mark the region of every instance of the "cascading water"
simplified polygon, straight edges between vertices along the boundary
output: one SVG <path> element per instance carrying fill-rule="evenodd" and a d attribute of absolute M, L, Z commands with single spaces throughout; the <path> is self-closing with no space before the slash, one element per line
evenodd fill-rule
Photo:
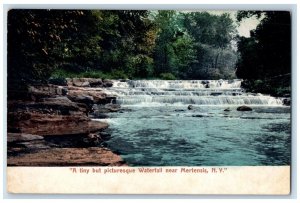
<path fill-rule="evenodd" d="M 132 105 L 146 103 L 184 104 L 207 105 L 282 105 L 282 100 L 266 95 L 245 93 L 241 86 L 241 80 L 187 80 L 130 80 L 125 82 L 115 81 L 111 90 L 118 96 L 117 103 L 123 105 Z"/>
<path fill-rule="evenodd" d="M 112 136 L 110 140 L 106 142 L 107 146 L 121 155 L 128 165 L 133 166 L 206 166 L 227 165 L 246 166 L 269 165 L 289 165 L 290 161 L 290 108 L 283 105 L 281 99 L 272 97 L 267 95 L 247 93 L 242 89 L 240 80 L 209 80 L 205 81 L 197 80 L 137 80 L 119 81 L 115 80 L 109 91 L 117 96 L 116 102 L 122 106 L 122 110 L 117 113 L 110 113 L 108 121 L 110 125 L 109 130 Z M 246 105 L 251 107 L 253 111 L 237 111 L 237 106 Z M 192 108 L 187 108 L 191 104 Z"/>

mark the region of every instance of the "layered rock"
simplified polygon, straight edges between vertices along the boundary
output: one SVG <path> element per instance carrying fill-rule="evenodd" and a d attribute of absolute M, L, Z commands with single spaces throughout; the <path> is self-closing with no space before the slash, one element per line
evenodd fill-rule
<path fill-rule="evenodd" d="M 7 162 L 8 166 L 83 166 L 81 165 L 88 166 L 123 166 L 125 165 L 121 157 L 115 154 L 109 150 L 105 148 L 93 147 L 88 148 L 55 148 L 44 150 L 37 152 L 33 153 L 23 154 L 19 156 L 14 156 L 8 157 Z"/>
<path fill-rule="evenodd" d="M 109 139 L 110 135 L 102 131 L 109 127 L 107 123 L 96 121 L 92 121 L 88 116 L 93 110 L 93 105 L 105 106 L 105 104 L 110 103 L 116 98 L 112 95 L 110 95 L 102 88 L 112 85 L 111 81 L 96 79 L 80 79 L 76 78 L 63 81 L 52 80 L 50 85 L 40 86 L 29 86 L 26 99 L 22 100 L 12 100 L 8 101 L 8 124 L 7 129 L 9 133 L 7 137 L 8 145 L 8 165 L 13 166 L 56 166 L 79 165 L 95 165 L 104 166 L 125 165 L 120 157 L 109 150 L 103 148 L 103 141 Z M 109 112 L 114 112 L 118 110 L 118 106 L 108 105 L 104 109 Z"/>
<path fill-rule="evenodd" d="M 111 87 L 113 85 L 112 81 L 104 79 L 105 80 L 100 79 L 90 78 L 68 78 L 66 79 L 66 83 L 68 86 L 85 87 Z"/>
<path fill-rule="evenodd" d="M 91 121 L 88 117 L 77 115 L 68 116 L 62 115 L 49 115 L 45 116 L 45 114 L 33 113 L 8 113 L 8 127 L 9 131 L 29 134 L 42 135 L 42 136 L 49 135 L 62 135 L 83 134 L 87 134 L 91 132 L 100 131 L 108 127 L 107 123 Z"/>

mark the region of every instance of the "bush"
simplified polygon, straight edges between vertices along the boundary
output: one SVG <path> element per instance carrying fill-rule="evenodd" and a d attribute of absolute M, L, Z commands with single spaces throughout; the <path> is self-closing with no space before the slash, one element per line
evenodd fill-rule
<path fill-rule="evenodd" d="M 116 70 L 111 71 L 113 72 L 105 73 L 101 72 L 103 71 L 96 70 L 92 70 L 84 72 L 79 73 L 65 70 L 63 69 L 56 69 L 52 74 L 50 78 L 52 80 L 61 80 L 65 78 L 93 78 L 112 79 L 128 79 L 128 76 L 123 72 L 125 71 Z"/>
<path fill-rule="evenodd" d="M 109 78 L 112 79 L 128 79 L 128 76 L 123 72 L 125 71 L 118 70 L 114 70 L 109 74 Z"/>
<path fill-rule="evenodd" d="M 81 78 L 102 78 L 107 79 L 108 77 L 107 75 L 100 71 L 96 71 L 94 70 L 92 71 L 87 71 L 79 74 L 78 77 Z"/>
<path fill-rule="evenodd" d="M 161 79 L 166 80 L 176 80 L 176 77 L 171 73 L 161 73 L 160 76 Z"/>

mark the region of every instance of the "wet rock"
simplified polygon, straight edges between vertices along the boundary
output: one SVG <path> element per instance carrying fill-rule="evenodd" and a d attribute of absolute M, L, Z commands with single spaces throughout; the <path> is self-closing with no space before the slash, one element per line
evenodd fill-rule
<path fill-rule="evenodd" d="M 107 104 L 108 103 L 116 104 L 116 96 L 113 96 L 107 95 L 105 99 Z"/>
<path fill-rule="evenodd" d="M 200 115 L 192 115 L 192 117 L 206 117 L 208 116 Z"/>
<path fill-rule="evenodd" d="M 186 110 L 183 109 L 175 109 L 175 112 L 182 112 Z"/>
<path fill-rule="evenodd" d="M 106 109 L 110 112 L 117 112 L 121 110 L 121 106 L 118 104 L 107 104 L 103 107 Z"/>
<path fill-rule="evenodd" d="M 194 115 L 191 116 L 193 117 L 213 117 L 209 115 L 198 114 Z"/>
<path fill-rule="evenodd" d="M 237 111 L 252 111 L 252 108 L 251 108 L 247 106 L 241 106 L 237 108 Z"/>
<path fill-rule="evenodd" d="M 91 87 L 103 87 L 103 83 L 102 79 L 96 79 L 90 78 L 88 81 Z"/>
<path fill-rule="evenodd" d="M 111 138 L 111 134 L 105 132 L 101 132 L 100 135 L 101 139 L 105 141 L 105 140 L 109 140 Z"/>
<path fill-rule="evenodd" d="M 124 162 L 120 156 L 115 154 L 111 151 L 105 148 L 95 147 L 88 148 L 54 148 L 43 150 L 38 151 L 40 152 L 18 155 L 20 156 L 12 156 L 8 157 L 7 162 L 8 166 L 126 166 Z"/>
<path fill-rule="evenodd" d="M 230 108 L 226 108 L 226 109 L 223 110 L 225 111 L 231 111 Z"/>
<path fill-rule="evenodd" d="M 89 114 L 90 119 L 91 118 L 98 119 L 105 119 L 109 117 L 108 115 L 99 111 L 93 111 L 93 112 Z"/>
<path fill-rule="evenodd" d="M 109 80 L 105 80 L 107 79 L 103 80 L 103 87 L 112 87 L 113 86 L 113 82 Z"/>
<path fill-rule="evenodd" d="M 188 105 L 188 110 L 192 110 L 194 107 L 192 105 Z"/>
<path fill-rule="evenodd" d="M 285 98 L 281 101 L 283 101 L 283 105 L 288 106 L 292 105 L 291 104 L 291 99 L 289 98 Z"/>
<path fill-rule="evenodd" d="M 217 96 L 222 95 L 222 92 L 213 92 L 209 95 L 213 96 Z"/>
<path fill-rule="evenodd" d="M 235 92 L 231 94 L 233 95 L 231 96 L 236 96 L 241 95 L 241 93 L 237 93 Z"/>
<path fill-rule="evenodd" d="M 108 103 L 110 104 L 100 105 L 94 105 L 93 108 L 94 112 L 90 114 L 93 115 L 97 115 L 105 113 L 113 112 L 117 112 L 121 110 L 121 106 L 117 104 L 116 104 Z"/>

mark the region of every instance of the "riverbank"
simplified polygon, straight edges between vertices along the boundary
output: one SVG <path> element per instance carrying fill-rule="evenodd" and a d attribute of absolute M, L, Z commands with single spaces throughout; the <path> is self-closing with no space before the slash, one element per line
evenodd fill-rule
<path fill-rule="evenodd" d="M 248 92 L 257 93 L 267 94 L 276 97 L 280 97 L 285 99 L 283 100 L 285 105 L 291 105 L 291 74 L 284 74 L 286 75 L 281 75 L 264 79 L 262 80 L 243 80 L 241 86 L 243 88 Z"/>
<path fill-rule="evenodd" d="M 120 110 L 119 106 L 113 104 L 116 97 L 108 92 L 105 88 L 112 86 L 112 82 L 108 80 L 81 78 L 82 79 L 75 78 L 63 80 L 50 80 L 48 85 L 29 86 L 26 92 L 26 98 L 15 100 L 8 100 L 7 127 L 7 164 L 10 166 L 63 166 L 80 165 L 117 166 L 126 165 L 120 156 L 103 146 L 103 142 L 111 137 L 104 131 L 108 126 L 107 122 L 93 121 L 92 118 L 98 118 L 105 115 L 104 112 L 115 112 Z"/>

